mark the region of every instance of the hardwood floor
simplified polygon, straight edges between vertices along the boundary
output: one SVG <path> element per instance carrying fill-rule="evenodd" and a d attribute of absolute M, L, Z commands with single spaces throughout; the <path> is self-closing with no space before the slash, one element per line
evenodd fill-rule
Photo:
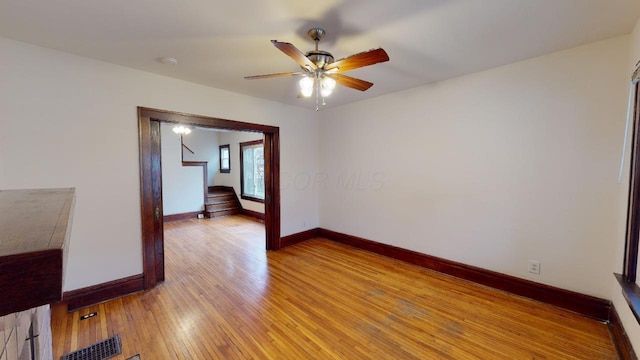
<path fill-rule="evenodd" d="M 67 314 L 64 306 L 54 306 L 52 322 L 54 358 L 118 334 L 122 340 L 123 354 L 114 359 L 125 359 L 139 352 L 142 360 L 169 359 L 617 359 L 606 325 L 569 312 L 326 240 L 316 239 L 300 243 L 277 252 L 265 252 L 264 225 L 240 216 L 224 218 L 170 222 L 165 225 L 166 282 L 154 289 Z M 79 316 L 97 310 L 99 316 L 80 321 Z"/>

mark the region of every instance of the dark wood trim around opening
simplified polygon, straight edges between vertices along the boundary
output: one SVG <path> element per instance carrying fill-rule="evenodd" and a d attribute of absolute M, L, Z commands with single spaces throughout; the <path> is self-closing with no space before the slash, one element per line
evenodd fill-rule
<path fill-rule="evenodd" d="M 640 84 L 636 83 L 634 88 L 635 90 L 635 97 L 633 117 L 630 156 L 629 184 L 625 246 L 622 274 L 615 274 L 620 285 L 625 299 L 633 313 L 638 323 L 640 324 L 640 288 L 636 282 L 638 273 L 638 262 L 640 242 Z"/>
<path fill-rule="evenodd" d="M 260 203 L 264 203 L 265 201 L 266 200 L 262 199 L 248 195 L 243 195 L 241 191 L 240 197 L 244 200 L 246 200 Z"/>
<path fill-rule="evenodd" d="M 230 155 L 231 153 L 230 148 L 230 144 L 225 144 L 223 145 L 219 145 L 219 172 L 222 173 L 230 173 L 231 171 L 230 161 L 231 161 Z M 228 161 L 228 166 L 227 168 L 223 168 L 222 157 L 222 153 L 223 149 L 227 149 Z"/>
<path fill-rule="evenodd" d="M 277 250 L 281 248 L 280 233 L 280 199 L 279 128 L 267 125 L 249 123 L 231 120 L 139 107 L 138 111 L 140 158 L 141 214 L 142 223 L 143 267 L 144 285 L 146 289 L 152 288 L 159 282 L 164 281 L 164 248 L 162 231 L 163 227 L 160 140 L 160 123 L 179 123 L 190 126 L 238 131 L 256 132 L 264 134 L 265 158 L 265 218 L 266 250 Z"/>
<path fill-rule="evenodd" d="M 623 277 L 628 283 L 636 283 L 638 257 L 640 238 L 640 90 L 640 84 L 636 84 L 635 89 L 636 95 L 635 99 L 630 156 L 630 179 L 628 199 L 627 218 L 627 226 L 623 270 Z"/>
<path fill-rule="evenodd" d="M 144 283 L 143 274 L 132 276 L 104 283 L 80 289 L 64 292 L 62 301 L 67 304 L 67 311 L 72 311 L 84 307 L 93 305 L 144 290 Z"/>
<path fill-rule="evenodd" d="M 142 109 L 138 108 L 139 125 L 140 169 L 142 239 L 143 261 L 143 270 L 144 288 L 151 288 L 164 279 L 163 245 L 163 223 L 162 219 L 163 211 L 162 197 L 161 145 L 160 122 L 152 120 L 148 117 L 142 117 Z"/>
<path fill-rule="evenodd" d="M 638 323 L 640 323 L 640 289 L 636 283 L 632 283 L 627 281 L 622 274 L 614 274 L 622 290 L 623 297 L 625 299 Z"/>
<path fill-rule="evenodd" d="M 264 150 L 264 142 L 261 138 L 260 140 L 256 140 L 244 142 L 239 143 L 239 152 L 240 174 L 240 189 L 241 187 L 240 196 L 242 199 L 261 203 L 265 203 L 265 200 L 250 195 L 246 195 L 244 189 L 244 158 L 243 153 L 244 147 L 258 145 L 262 144 Z"/>
<path fill-rule="evenodd" d="M 280 202 L 280 141 L 278 128 L 276 128 L 272 133 L 264 132 L 265 160 L 265 221 L 267 248 L 269 250 L 277 250 L 282 247 L 280 236 L 281 211 Z"/>

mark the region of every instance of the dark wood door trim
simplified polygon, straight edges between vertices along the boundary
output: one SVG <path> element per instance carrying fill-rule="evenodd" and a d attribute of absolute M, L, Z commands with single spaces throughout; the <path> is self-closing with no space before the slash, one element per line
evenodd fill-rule
<path fill-rule="evenodd" d="M 265 220 L 266 242 L 267 250 L 279 250 L 282 246 L 280 235 L 280 185 L 279 140 L 279 131 L 271 133 L 265 132 L 264 145 L 265 167 Z"/>
<path fill-rule="evenodd" d="M 236 131 L 243 131 L 263 133 L 265 145 L 265 198 L 265 218 L 266 250 L 277 250 L 281 248 L 280 229 L 280 200 L 279 127 L 250 123 L 162 110 L 138 107 L 140 162 L 141 209 L 144 288 L 149 289 L 164 280 L 163 227 L 160 146 L 160 123 L 179 123 L 187 125 Z"/>
<path fill-rule="evenodd" d="M 257 145 L 262 145 L 264 150 L 264 138 L 259 140 L 255 140 L 246 142 L 239 142 L 239 160 L 240 168 L 239 166 L 240 176 L 240 188 L 241 190 L 239 195 L 242 199 L 261 203 L 265 204 L 265 199 L 261 199 L 256 197 L 247 195 L 245 194 L 244 177 L 244 148 L 248 146 Z M 266 199 L 266 193 L 265 196 Z"/>
<path fill-rule="evenodd" d="M 159 202 L 156 196 L 157 185 L 153 175 L 158 172 L 157 165 L 153 160 L 158 157 L 159 126 L 159 122 L 152 122 L 149 117 L 142 118 L 139 111 L 139 131 L 140 161 L 141 211 L 142 233 L 143 267 L 143 276 L 144 288 L 152 288 L 157 282 L 162 281 L 157 279 L 156 252 L 156 238 L 158 223 L 163 224 L 156 217 L 162 213 L 161 193 Z"/>
<path fill-rule="evenodd" d="M 632 124 L 632 129 L 630 171 L 630 176 L 627 218 L 627 231 L 625 245 L 625 251 L 623 267 L 623 276 L 625 281 L 632 283 L 636 283 L 640 236 L 640 85 L 636 83 L 635 90 L 634 120 Z"/>

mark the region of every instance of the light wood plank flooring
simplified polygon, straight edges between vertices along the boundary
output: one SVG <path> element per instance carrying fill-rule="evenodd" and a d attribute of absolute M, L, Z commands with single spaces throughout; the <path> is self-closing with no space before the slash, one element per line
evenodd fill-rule
<path fill-rule="evenodd" d="M 54 306 L 52 319 L 54 358 L 118 334 L 122 337 L 123 354 L 115 359 L 125 359 L 139 352 L 142 360 L 171 359 L 617 359 L 606 325 L 566 311 L 460 280 L 431 271 L 322 239 L 310 240 L 276 252 L 265 252 L 264 225 L 239 216 L 224 218 L 165 223 L 166 282 L 154 289 L 67 314 L 64 306 Z M 80 321 L 79 316 L 92 311 L 100 312 L 95 318 Z"/>

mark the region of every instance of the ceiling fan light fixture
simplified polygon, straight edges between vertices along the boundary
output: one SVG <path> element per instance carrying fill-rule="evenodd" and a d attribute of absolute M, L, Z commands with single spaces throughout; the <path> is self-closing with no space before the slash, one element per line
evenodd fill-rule
<path fill-rule="evenodd" d="M 325 76 L 323 76 L 320 80 L 320 92 L 323 97 L 327 97 L 331 95 L 332 92 L 336 85 L 336 81 L 332 78 Z"/>
<path fill-rule="evenodd" d="M 314 80 L 311 77 L 305 76 L 299 82 L 301 93 L 304 97 L 309 97 L 312 95 L 313 91 Z"/>

